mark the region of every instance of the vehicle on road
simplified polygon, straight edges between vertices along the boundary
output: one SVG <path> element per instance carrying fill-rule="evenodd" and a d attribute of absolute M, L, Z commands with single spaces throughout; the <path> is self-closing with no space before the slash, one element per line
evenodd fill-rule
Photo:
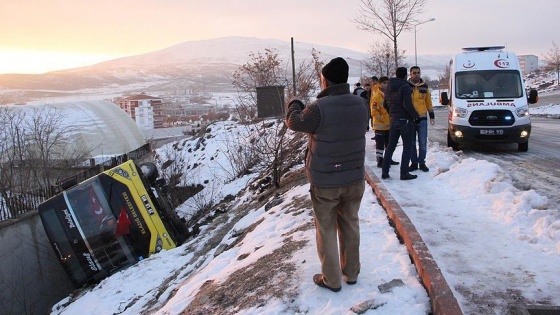
<path fill-rule="evenodd" d="M 39 205 L 38 211 L 47 235 L 58 259 L 71 280 L 77 287 L 96 282 L 123 268 L 131 265 L 147 257 L 164 249 L 171 249 L 183 243 L 188 238 L 188 230 L 184 222 L 173 209 L 165 191 L 165 181 L 157 178 L 157 169 L 153 163 L 141 163 L 137 165 L 132 161 L 128 161 L 66 189 Z"/>
<path fill-rule="evenodd" d="M 450 64 L 450 70 L 449 95 L 446 91 L 441 93 L 440 104 L 449 106 L 447 145 L 455 150 L 459 150 L 460 144 L 468 142 L 488 142 L 517 143 L 519 151 L 524 152 L 528 151 L 528 144 L 531 131 L 531 120 L 529 112 L 529 105 L 537 102 L 538 96 L 536 90 L 531 90 L 528 94 L 525 88 L 521 70 L 517 57 L 513 52 L 504 51 L 505 46 L 492 46 L 488 47 L 475 47 L 463 48 L 463 52 L 455 55 Z"/>

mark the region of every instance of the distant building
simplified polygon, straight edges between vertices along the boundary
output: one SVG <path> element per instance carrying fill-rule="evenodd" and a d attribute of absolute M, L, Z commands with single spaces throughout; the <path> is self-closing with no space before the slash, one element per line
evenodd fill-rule
<path fill-rule="evenodd" d="M 140 129 L 151 129 L 164 128 L 163 123 L 164 119 L 162 107 L 162 98 L 154 97 L 142 93 L 140 94 L 116 99 L 113 101 L 132 118 Z"/>
<path fill-rule="evenodd" d="M 207 104 L 196 104 L 174 103 L 164 103 L 163 114 L 168 117 L 176 117 L 195 116 L 199 116 L 206 115 L 213 112 L 217 112 L 217 108 L 215 105 Z"/>
<path fill-rule="evenodd" d="M 525 75 L 538 69 L 538 57 L 534 55 L 519 55 L 518 58 L 522 72 Z"/>
<path fill-rule="evenodd" d="M 150 102 L 147 100 L 140 100 L 138 106 L 135 110 L 135 114 L 134 119 L 138 127 L 142 130 L 151 129 L 155 129 L 154 118 L 154 112 Z"/>

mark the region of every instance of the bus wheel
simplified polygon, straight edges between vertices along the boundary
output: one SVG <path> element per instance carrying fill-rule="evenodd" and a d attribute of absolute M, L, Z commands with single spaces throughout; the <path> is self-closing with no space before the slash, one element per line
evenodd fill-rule
<path fill-rule="evenodd" d="M 527 152 L 528 150 L 528 142 L 523 142 L 525 143 L 518 143 L 518 151 L 523 152 Z"/>
<path fill-rule="evenodd" d="M 156 180 L 159 176 L 157 168 L 154 163 L 148 162 L 142 162 L 138 164 L 138 166 L 144 176 L 151 184 L 155 184 Z"/>
<path fill-rule="evenodd" d="M 452 139 L 450 134 L 448 130 L 447 139 L 447 146 L 452 148 L 455 151 L 459 150 L 459 143 L 456 142 Z"/>

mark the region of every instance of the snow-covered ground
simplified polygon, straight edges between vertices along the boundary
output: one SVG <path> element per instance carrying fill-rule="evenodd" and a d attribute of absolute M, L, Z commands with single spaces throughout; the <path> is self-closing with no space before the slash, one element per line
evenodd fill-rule
<path fill-rule="evenodd" d="M 547 115 L 556 116 L 560 115 L 560 106 L 557 104 L 548 104 L 550 105 L 545 105 L 534 108 L 531 108 L 530 111 L 531 115 L 541 115 L 545 116 Z"/>
<path fill-rule="evenodd" d="M 234 122 L 222 122 L 205 141 L 204 154 L 212 164 L 197 166 L 197 181 L 222 179 L 208 186 L 223 187 L 223 193 L 234 194 L 240 192 L 229 209 L 250 205 L 246 212 L 231 210 L 201 229 L 199 236 L 178 248 L 156 254 L 104 280 L 96 286 L 78 295 L 76 299 L 67 298 L 53 307 L 53 314 L 135 314 L 144 313 L 167 314 L 225 313 L 252 314 L 346 314 L 368 310 L 366 314 L 426 314 L 430 312 L 429 299 L 408 256 L 404 245 L 400 244 L 373 192 L 367 189 L 360 208 L 361 223 L 361 273 L 356 285 L 350 286 L 343 283 L 342 292 L 334 293 L 313 284 L 312 276 L 321 270 L 316 253 L 307 183 L 297 184 L 281 195 L 271 197 L 266 206 L 250 208 L 257 195 L 246 186 L 257 175 L 250 175 L 225 183 L 228 176 L 223 166 L 228 165 L 217 132 L 236 129 Z M 426 242 L 454 293 L 465 314 L 504 314 L 510 301 L 529 304 L 560 305 L 560 217 L 557 209 L 548 204 L 546 198 L 533 191 L 520 191 L 513 186 L 509 177 L 498 165 L 464 156 L 430 142 L 427 161 L 431 169 L 428 173 L 417 172 L 420 178 L 410 181 L 397 181 L 398 166 L 391 171 L 392 179 L 382 181 L 410 218 Z M 374 163 L 372 132 L 368 136 L 368 164 L 378 173 Z M 382 294 L 378 286 L 388 283 L 399 278 L 403 283 Z M 196 153 L 184 151 L 183 161 L 191 161 Z M 555 111 L 559 106 L 554 106 L 541 111 Z M 398 146 L 395 156 L 398 161 L 401 150 Z M 205 252 L 203 247 L 218 244 Z M 222 199 L 222 194 L 211 194 Z"/>
<path fill-rule="evenodd" d="M 381 181 L 398 202 L 414 224 L 441 270 L 465 314 L 506 314 L 507 307 L 516 303 L 560 305 L 560 214 L 556 205 L 549 205 L 546 198 L 532 190 L 520 191 L 513 186 L 511 178 L 497 165 L 486 161 L 463 157 L 435 143 L 430 143 L 427 165 L 431 168 L 429 173 L 417 171 L 418 179 L 409 182 L 392 179 Z M 392 171 L 392 177 L 398 178 L 398 168 Z M 373 171 L 380 177 L 381 171 L 377 168 Z"/>

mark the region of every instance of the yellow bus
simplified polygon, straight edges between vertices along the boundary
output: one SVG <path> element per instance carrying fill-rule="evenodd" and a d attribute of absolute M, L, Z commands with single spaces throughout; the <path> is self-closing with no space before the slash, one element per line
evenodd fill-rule
<path fill-rule="evenodd" d="M 162 183 L 155 180 L 157 170 L 152 163 L 144 163 L 136 165 L 133 161 L 127 161 L 113 168 L 103 172 L 63 191 L 39 205 L 38 210 L 45 230 L 57 257 L 73 283 L 78 286 L 97 282 L 118 270 L 131 265 L 163 249 L 171 249 L 183 243 L 187 238 L 189 233 L 185 223 L 173 209 L 163 189 Z"/>

